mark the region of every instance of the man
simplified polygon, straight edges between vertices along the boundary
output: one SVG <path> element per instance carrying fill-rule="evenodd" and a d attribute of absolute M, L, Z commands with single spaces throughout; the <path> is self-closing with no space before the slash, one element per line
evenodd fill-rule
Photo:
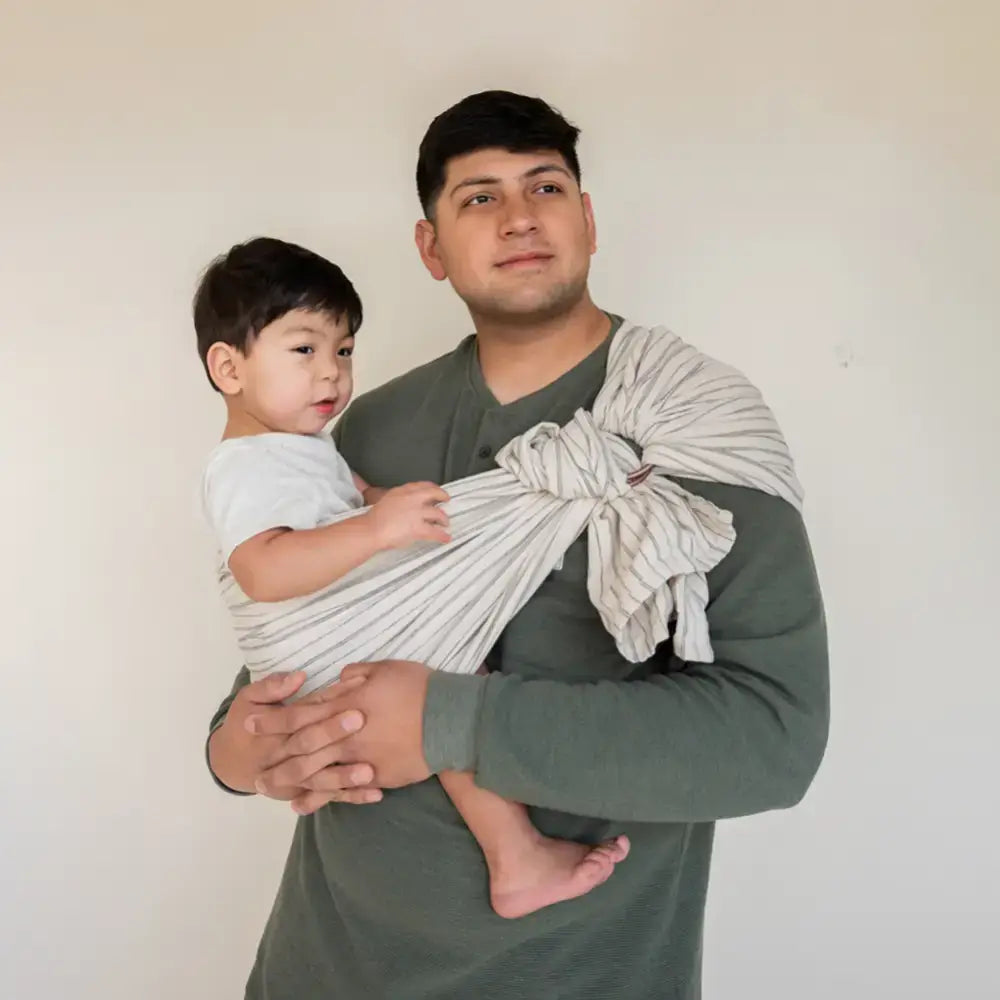
<path fill-rule="evenodd" d="M 296 674 L 247 685 L 244 671 L 214 719 L 208 757 L 216 778 L 229 789 L 293 800 L 299 819 L 283 881 L 247 988 L 251 1000 L 545 998 L 628 1000 L 699 997 L 702 925 L 715 820 L 791 806 L 803 796 L 824 754 L 828 716 L 827 651 L 822 603 L 805 530 L 793 506 L 756 490 L 683 479 L 683 487 L 732 512 L 738 537 L 730 554 L 709 575 L 708 617 L 715 663 L 682 663 L 667 644 L 638 668 L 622 658 L 587 597 L 585 540 L 581 539 L 507 628 L 491 659 L 489 676 L 455 676 L 397 660 L 349 668 L 341 685 L 292 706 L 280 704 L 303 680 Z M 390 486 L 413 480 L 446 481 L 490 469 L 497 449 L 542 420 L 565 424 L 579 407 L 590 408 L 602 382 L 611 336 L 621 321 L 593 304 L 586 283 L 596 233 L 590 199 L 580 191 L 575 128 L 542 101 L 500 91 L 470 96 L 435 119 L 421 143 L 416 179 L 424 213 L 415 234 L 422 261 L 436 280 L 448 280 L 467 304 L 477 332 L 453 352 L 358 399 L 337 427 L 338 443 L 346 459 L 367 481 Z M 578 900 L 505 923 L 488 906 L 482 857 L 432 775 L 448 769 L 472 772 L 480 785 L 528 806 L 542 833 L 592 844 L 625 832 L 633 851 L 605 885 Z"/>

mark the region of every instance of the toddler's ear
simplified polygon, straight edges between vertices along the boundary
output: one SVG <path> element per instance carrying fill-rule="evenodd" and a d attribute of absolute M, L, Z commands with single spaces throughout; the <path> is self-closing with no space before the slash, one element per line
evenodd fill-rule
<path fill-rule="evenodd" d="M 216 342 L 209 349 L 206 356 L 207 367 L 212 380 L 222 393 L 226 395 L 237 395 L 241 389 L 237 359 L 238 352 L 236 348 L 221 342 Z"/>

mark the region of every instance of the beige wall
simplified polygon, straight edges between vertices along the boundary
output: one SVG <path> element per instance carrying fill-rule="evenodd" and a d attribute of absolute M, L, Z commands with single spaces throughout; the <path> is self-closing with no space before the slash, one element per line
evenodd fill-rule
<path fill-rule="evenodd" d="M 543 94 L 584 126 L 582 158 L 601 233 L 592 284 L 599 302 L 641 321 L 664 322 L 703 348 L 745 368 L 766 390 L 798 455 L 832 626 L 836 709 L 829 758 L 806 804 L 793 812 L 723 825 L 707 930 L 706 996 L 774 1000 L 999 995 L 994 954 L 998 881 L 996 776 L 998 489 L 1000 263 L 1000 19 L 996 2 L 627 2 L 246 3 L 178 0 L 160 4 L 4 3 L 0 31 L 0 520 L 3 524 L 0 884 L 0 994 L 13 1000 L 203 1000 L 237 997 L 271 899 L 291 825 L 282 806 L 216 795 L 199 759 L 207 719 L 238 665 L 193 499 L 200 463 L 220 430 L 220 410 L 197 365 L 187 307 L 197 269 L 227 244 L 262 231 L 305 242 L 335 258 L 356 280 L 369 314 L 359 347 L 359 381 L 368 387 L 449 348 L 469 325 L 456 299 L 424 275 L 411 245 L 415 146 L 430 116 L 469 91 L 498 85 Z"/>

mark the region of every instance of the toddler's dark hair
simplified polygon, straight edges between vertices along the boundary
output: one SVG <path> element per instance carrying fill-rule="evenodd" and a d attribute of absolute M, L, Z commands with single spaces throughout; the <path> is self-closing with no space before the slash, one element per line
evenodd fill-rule
<path fill-rule="evenodd" d="M 253 341 L 266 326 L 293 310 L 302 309 L 326 314 L 338 323 L 345 316 L 352 336 L 362 324 L 362 303 L 354 287 L 339 267 L 309 249 L 274 238 L 260 237 L 235 246 L 211 263 L 202 277 L 194 297 L 193 314 L 199 354 L 208 375 L 207 354 L 213 343 L 222 342 L 248 354 Z M 209 374 L 209 381 L 217 389 Z"/>

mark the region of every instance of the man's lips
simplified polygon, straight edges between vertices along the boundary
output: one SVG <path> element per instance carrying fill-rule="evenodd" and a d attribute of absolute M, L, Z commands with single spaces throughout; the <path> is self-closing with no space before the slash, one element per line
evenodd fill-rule
<path fill-rule="evenodd" d="M 498 262 L 496 266 L 502 268 L 509 268 L 521 266 L 528 266 L 540 264 L 552 259 L 553 254 L 540 251 L 527 251 L 511 255 Z"/>

